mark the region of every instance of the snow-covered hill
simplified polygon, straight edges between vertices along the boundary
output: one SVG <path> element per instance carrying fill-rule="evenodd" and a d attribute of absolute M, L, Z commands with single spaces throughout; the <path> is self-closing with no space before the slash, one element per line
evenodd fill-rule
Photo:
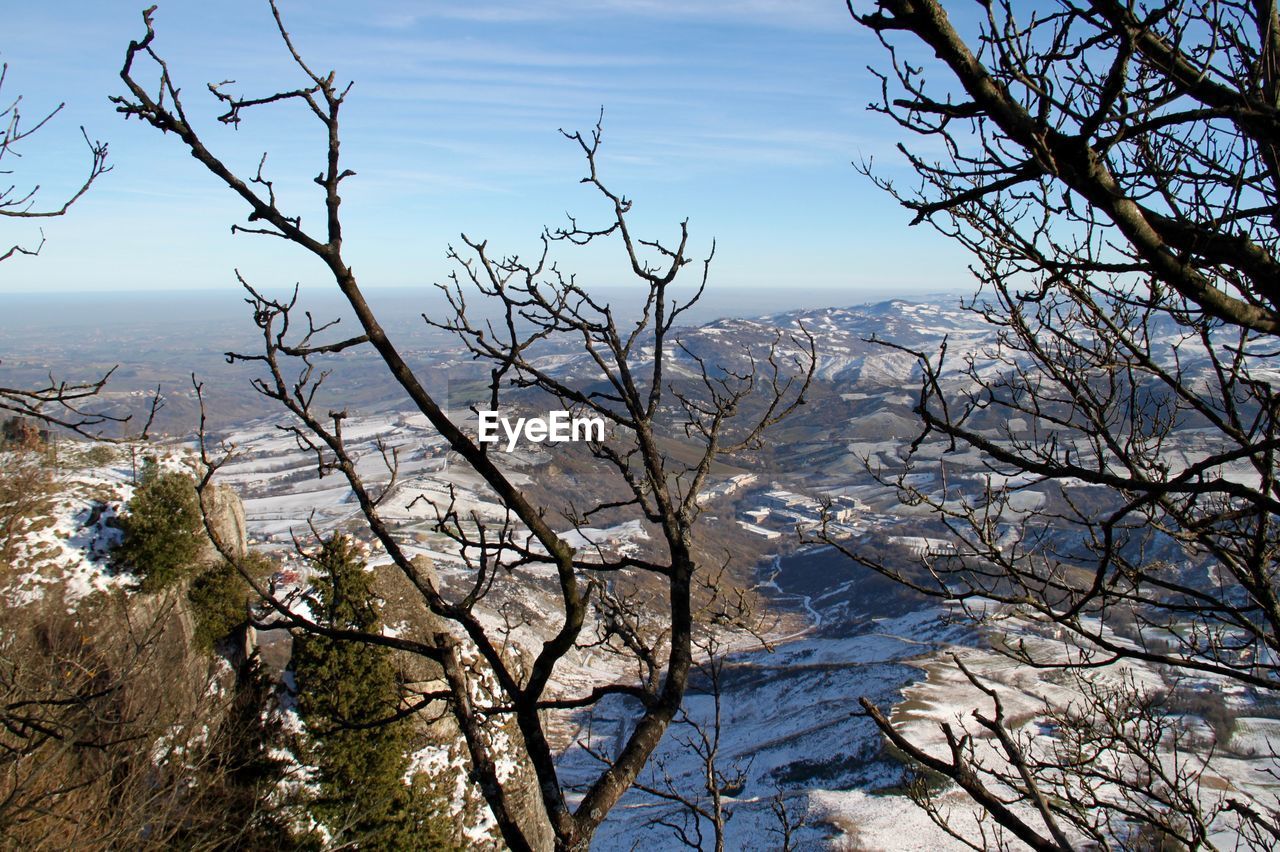
<path fill-rule="evenodd" d="M 980 362 L 995 336 L 979 317 L 943 300 L 917 304 L 897 300 L 870 305 L 786 312 L 752 319 L 722 319 L 679 333 L 690 354 L 675 354 L 674 382 L 697 379 L 696 357 L 721 369 L 739 370 L 777 344 L 795 356 L 809 334 L 818 360 L 810 403 L 773 433 L 766 451 L 746 461 L 732 487 L 710 483 L 705 513 L 760 538 L 759 585 L 782 614 L 771 651 L 740 646 L 726 664 L 722 695 L 722 760 L 743 770 L 732 799 L 731 847 L 773 848 L 777 802 L 808 825 L 799 837 L 814 846 L 844 839 L 871 848 L 931 848 L 957 847 L 902 795 L 903 770 L 868 719 L 857 712 L 857 698 L 869 696 L 926 739 L 981 698 L 947 664 L 943 652 L 962 652 L 974 668 L 1017 692 L 1018 710 L 1031 719 L 1040 696 L 1070 701 L 1069 689 L 1009 667 L 988 649 L 982 632 L 949 624 L 945 612 L 884 583 L 829 553 L 776 554 L 794 545 L 796 526 L 814 522 L 819 497 L 845 499 L 845 533 L 870 545 L 926 552 L 946 533 L 926 513 L 899 504 L 872 472 L 897 471 L 915 434 L 919 368 L 912 354 L 875 343 L 879 339 L 931 354 L 946 340 L 952 375 L 968 354 Z M 343 428 L 362 474 L 377 486 L 391 481 L 385 454 L 397 454 L 396 483 L 381 507 L 408 553 L 431 559 L 446 590 L 463 588 L 472 577 L 455 544 L 436 530 L 436 509 L 451 502 L 463 517 L 500 520 L 504 509 L 481 480 L 457 461 L 421 414 L 392 407 L 388 390 L 370 386 Z M 65 464 L 36 522 L 22 530 L 1 596 L 10 606 L 50 599 L 71 610 L 95 593 L 130 587 L 131 578 L 114 574 L 106 554 L 115 531 L 106 523 L 132 493 L 125 454 L 110 463 Z M 215 436 L 235 451 L 217 477 L 242 494 L 250 538 L 258 545 L 286 552 L 296 536 L 364 528 L 349 488 L 334 474 L 317 479 L 314 460 L 269 418 L 228 425 Z M 1033 479 L 999 479 L 974 452 L 923 449 L 907 477 L 924 495 L 977 494 L 990 485 L 1017 490 L 1017 497 L 994 522 L 1010 536 L 1019 520 L 1061 495 Z M 557 627 L 557 591 L 549 576 L 522 569 L 503 579 L 481 613 L 496 627 L 518 615 L 512 643 L 534 648 Z M 1259 792 L 1280 766 L 1265 749 L 1275 721 L 1255 714 L 1246 696 L 1225 696 L 1240 721 L 1230 743 L 1221 743 L 1214 772 L 1226 788 Z M 705 679 L 691 688 L 684 722 L 676 724 L 642 783 L 697 792 L 703 771 L 690 737 L 713 717 L 714 703 Z M 680 808 L 661 798 L 634 790 L 604 825 L 596 849 L 667 848 Z M 585 777 L 595 762 L 583 746 L 608 746 L 628 721 L 627 704 L 606 700 L 592 716 L 568 716 L 555 730 L 566 778 Z M 514 481 L 550 493 L 590 488 L 592 479 L 537 445 L 502 458 Z M 625 676 L 615 661 L 584 648 L 557 670 L 557 686 L 567 696 Z M 643 522 L 601 522 L 592 528 L 565 530 L 573 544 L 627 550 L 653 544 Z M 588 356 L 567 344 L 541 347 L 539 364 L 558 375 L 591 382 L 597 373 Z M 474 378 L 475 366 L 442 348 L 418 354 Z M 999 629 L 1044 642 L 1031 625 L 1005 621 Z M 1176 560 L 1176 547 L 1157 541 L 1150 553 Z M 1060 550 L 1073 546 L 1066 533 L 1054 535 Z M 1136 666 L 1136 676 L 1158 678 L 1156 671 Z"/>

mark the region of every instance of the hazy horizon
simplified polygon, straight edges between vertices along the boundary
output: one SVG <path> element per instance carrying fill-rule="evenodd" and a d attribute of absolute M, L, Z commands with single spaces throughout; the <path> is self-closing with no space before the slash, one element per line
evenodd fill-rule
<path fill-rule="evenodd" d="M 243 330 L 253 330 L 249 308 L 244 301 L 244 292 L 230 287 L 224 289 L 102 291 L 98 290 L 12 293 L 5 295 L 6 310 L 0 318 L 0 329 L 9 331 L 101 326 L 114 323 L 193 322 L 200 325 L 243 322 Z M 834 288 L 800 287 L 773 290 L 716 288 L 709 286 L 699 301 L 686 315 L 687 325 L 698 325 L 721 318 L 746 318 L 799 309 L 837 308 L 900 299 L 914 301 L 963 296 L 969 292 L 962 288 L 908 291 L 888 287 L 854 292 Z M 371 287 L 363 290 L 375 309 L 400 323 L 420 321 L 418 313 L 440 309 L 445 305 L 439 292 L 432 288 L 396 287 Z M 336 290 L 315 285 L 300 288 L 300 306 L 345 316 L 347 309 Z M 637 306 L 639 297 L 629 300 L 628 287 L 600 287 L 593 291 L 604 296 L 620 311 Z M 469 307 L 483 309 L 483 301 L 469 296 Z M 275 298 L 289 295 L 283 291 L 268 291 Z"/>

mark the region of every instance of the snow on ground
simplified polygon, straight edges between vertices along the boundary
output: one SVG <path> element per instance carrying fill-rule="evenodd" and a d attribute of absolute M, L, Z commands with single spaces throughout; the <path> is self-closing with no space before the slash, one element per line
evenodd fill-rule
<path fill-rule="evenodd" d="M 849 607 L 859 583 L 843 579 L 777 596 L 806 614 L 810 629 L 776 639 L 775 651 L 738 648 L 725 672 L 721 766 L 742 768 L 746 784 L 730 799 L 737 812 L 730 824 L 730 848 L 772 848 L 775 796 L 783 795 L 790 813 L 805 816 L 800 838 L 811 846 L 843 842 L 872 849 L 962 849 L 902 793 L 903 766 L 884 750 L 878 729 L 860 711 L 856 699 L 868 695 L 913 739 L 933 749 L 942 745 L 939 721 L 972 726 L 971 711 L 988 701 L 946 655 L 956 651 L 977 674 L 1000 686 L 1007 714 L 1034 723 L 1047 701 L 1063 704 L 1075 696 L 1071 686 L 1018 666 L 983 646 L 975 634 L 950 626 L 942 610 L 922 607 L 893 617 L 875 617 L 877 601 Z M 387 480 L 373 442 L 393 443 L 401 452 L 401 478 L 381 511 L 399 530 L 408 553 L 431 557 L 446 584 L 470 581 L 455 544 L 433 530 L 437 512 L 451 505 L 462 519 L 502 520 L 507 513 L 476 474 L 452 464 L 427 424 L 385 414 L 349 429 L 363 471 L 375 484 Z M 248 429 L 236 436 L 242 455 L 223 470 L 230 479 L 257 492 L 245 500 L 249 529 L 255 536 L 287 540 L 289 531 L 305 532 L 309 520 L 324 532 L 358 516 L 349 492 L 337 478 L 316 481 L 308 459 L 273 431 Z M 589 715 L 560 713 L 551 721 L 549 734 L 566 748 L 560 764 L 567 780 L 590 778 L 599 767 L 582 746 L 612 751 L 622 743 L 635 712 L 625 699 L 610 698 Z M 633 789 L 604 824 L 592 848 L 606 852 L 646 845 L 669 849 L 673 835 L 654 821 L 678 819 L 679 807 Z M 664 774 L 683 790 L 698 790 L 703 768 L 688 744 L 694 731 L 688 719 L 706 726 L 715 703 L 696 680 L 685 702 L 686 721 L 675 723 L 641 782 L 661 785 Z M 1225 788 L 1260 791 L 1271 763 L 1260 759 L 1280 728 L 1272 719 L 1241 718 L 1229 751 L 1217 757 L 1211 771 Z M 523 567 L 509 577 L 506 605 L 521 607 L 519 625 L 508 638 L 517 646 L 536 648 L 559 623 L 558 607 L 540 570 Z M 556 669 L 555 693 L 569 697 L 627 676 L 621 659 L 597 649 L 578 649 L 566 657 Z M 597 545 L 623 550 L 646 535 L 639 522 L 565 532 L 570 544 L 588 553 Z M 1066 646 L 1034 626 L 1007 622 L 1001 627 L 1046 652 Z M 860 454 L 893 465 L 899 441 L 861 441 L 850 446 Z M 884 492 L 855 486 L 848 489 L 878 512 L 893 511 Z M 1147 666 L 1113 666 L 1148 686 L 1159 687 L 1160 676 Z M 941 794 L 961 822 L 972 819 L 966 797 L 944 790 Z M 536 450 L 507 460 L 525 477 L 542 460 Z M 1033 510 L 1045 497 L 1035 490 L 1015 492 L 1017 511 Z M 992 487 L 1024 490 L 1032 481 L 989 476 Z M 505 612 L 483 610 L 479 617 L 497 631 L 505 622 Z M 984 741 L 979 752 L 990 756 L 991 745 Z"/>
<path fill-rule="evenodd" d="M 382 504 L 382 512 L 390 522 L 409 531 L 430 529 L 438 515 L 451 508 L 466 520 L 473 514 L 485 522 L 500 521 L 506 512 L 479 476 L 459 464 L 451 464 L 445 443 L 423 415 L 392 413 L 344 420 L 344 435 L 360 475 L 373 492 L 388 486 L 394 466 L 395 482 Z M 314 456 L 298 447 L 293 439 L 265 421 L 249 424 L 223 437 L 235 453 L 219 470 L 217 480 L 235 487 L 243 498 L 250 537 L 274 544 L 290 544 L 293 534 L 306 539 L 312 526 L 326 532 L 360 520 L 361 511 L 347 482 L 337 472 L 318 479 Z M 510 454 L 512 465 L 527 464 L 538 459 L 536 451 Z M 517 484 L 528 480 L 517 470 L 511 477 Z"/>
<path fill-rule="evenodd" d="M 10 567 L 11 571 L 0 590 L 0 598 L 6 606 L 19 607 L 46 601 L 51 595 L 72 613 L 93 594 L 134 587 L 132 576 L 115 572 L 109 556 L 121 533 L 112 524 L 134 492 L 127 448 L 113 448 L 114 459 L 100 464 L 85 462 L 85 447 L 69 442 L 61 450 L 63 459 L 53 473 L 46 505 L 17 544 Z M 189 471 L 189 457 L 179 449 L 147 446 L 146 453 L 156 455 L 163 468 Z"/>
<path fill-rule="evenodd" d="M 1229 741 L 1229 747 L 1235 753 L 1250 757 L 1261 756 L 1272 756 L 1280 753 L 1280 719 L 1246 717 L 1236 718 L 1234 731 Z"/>
<path fill-rule="evenodd" d="M 802 815 L 808 826 L 798 834 L 806 848 L 818 848 L 829 837 L 846 833 L 870 849 L 900 848 L 891 840 L 905 823 L 920 828 L 920 848 L 943 849 L 941 834 L 911 802 L 890 789 L 901 781 L 901 766 L 883 752 L 879 733 L 859 709 L 856 697 L 866 694 L 882 706 L 893 705 L 901 688 L 920 676 L 913 661 L 939 644 L 960 638 L 960 629 L 947 625 L 936 609 L 850 626 L 847 634 L 824 629 L 778 644 L 772 652 L 759 649 L 736 653 L 725 666 L 721 699 L 722 724 L 719 765 L 722 771 L 743 770 L 746 784 L 730 800 L 735 813 L 729 824 L 729 848 L 765 849 L 778 847 L 773 801 L 782 794 L 793 817 Z M 602 828 L 592 849 L 620 850 L 642 845 L 668 849 L 673 839 L 669 829 L 653 824 L 656 819 L 679 820 L 680 807 L 632 790 Z M 695 731 L 687 722 L 676 722 L 640 781 L 660 786 L 663 773 L 685 794 L 699 790 L 702 764 L 688 744 Z M 631 709 L 623 701 L 610 701 L 579 721 L 578 739 L 606 749 L 617 746 Z M 695 680 L 685 701 L 685 713 L 707 729 L 714 716 L 714 703 L 704 681 Z M 591 771 L 592 760 L 574 746 L 561 761 L 566 774 Z"/>
<path fill-rule="evenodd" d="M 891 849 L 897 852 L 947 852 L 971 849 L 938 827 L 921 808 L 902 795 L 878 795 L 855 789 L 851 790 L 817 790 L 810 795 L 806 818 L 811 821 L 826 823 L 836 829 L 851 849 Z M 962 795 L 947 795 L 950 804 L 961 810 L 965 804 Z M 976 828 L 969 833 L 977 837 Z"/>

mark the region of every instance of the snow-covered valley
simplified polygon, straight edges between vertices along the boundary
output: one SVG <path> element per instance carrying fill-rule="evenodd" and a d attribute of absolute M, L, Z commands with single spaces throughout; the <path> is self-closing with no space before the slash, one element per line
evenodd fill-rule
<path fill-rule="evenodd" d="M 906 795 L 913 776 L 858 702 L 866 697 L 918 742 L 945 754 L 941 722 L 972 732 L 988 752 L 998 746 L 975 725 L 973 711 L 989 712 L 988 699 L 963 673 L 952 654 L 985 683 L 999 684 L 1018 732 L 1047 745 L 1056 737 L 1048 716 L 1077 699 L 1081 687 L 1054 672 L 1018 666 L 996 650 L 1028 642 L 1050 655 L 1065 640 L 1050 629 L 991 605 L 980 624 L 882 577 L 816 540 L 826 515 L 825 534 L 850 549 L 869 548 L 912 566 L 956 553 L 947 529 L 919 505 L 905 505 L 886 480 L 947 506 L 986 492 L 1007 495 L 992 520 L 993 539 L 1014 548 L 1028 519 L 1069 499 L 1083 502 L 1094 493 L 1083 483 L 1068 488 L 992 468 L 973 450 L 920 450 L 909 470 L 901 469 L 907 444 L 917 435 L 914 358 L 867 341 L 875 333 L 927 350 L 947 337 L 957 364 L 990 343 L 989 335 L 970 316 L 945 306 L 896 303 L 717 321 L 685 333 L 685 372 L 698 356 L 748 357 L 769 343 L 773 327 L 809 329 L 819 356 L 811 404 L 754 453 L 711 474 L 698 500 L 712 541 L 732 555 L 732 581 L 757 593 L 772 619 L 761 635 L 727 634 L 718 685 L 695 675 L 682 711 L 639 783 L 620 803 L 597 834 L 593 849 L 673 848 L 675 826 L 690 826 L 688 806 L 672 799 L 705 795 L 707 764 L 697 744 L 720 718 L 716 770 L 734 778 L 725 795 L 729 848 L 780 849 L 787 831 L 795 848 L 964 849 Z M 360 477 L 381 494 L 378 510 L 406 555 L 428 559 L 446 596 L 461 597 L 475 580 L 475 562 L 440 525 L 447 517 L 467 531 L 508 521 L 508 513 L 490 487 L 460 460 L 422 414 L 374 402 L 344 420 L 344 437 Z M 276 557 L 294 590 L 307 583 L 307 566 L 293 550 L 333 531 L 348 531 L 368 545 L 372 564 L 387 566 L 348 484 L 334 470 L 317 477 L 316 460 L 275 417 L 221 425 L 206 438 L 213 455 L 225 455 L 215 479 L 241 495 L 250 544 Z M 44 523 L 25 538 L 15 573 L 0 592 L 11 607 L 54 595 L 73 611 L 83 599 L 130 588 L 130 579 L 110 568 L 111 518 L 131 495 L 131 473 L 122 450 L 108 464 L 70 463 Z M 1280 789 L 1273 739 L 1280 729 L 1274 705 L 1213 675 L 1181 679 L 1158 666 L 1132 660 L 1105 672 L 1157 689 L 1212 696 L 1233 722 L 1215 729 L 1196 704 L 1185 712 L 1185 734 L 1201 764 L 1204 795 L 1270 800 Z M 475 611 L 486 626 L 529 654 L 561 627 L 559 590 L 548 568 L 522 564 L 496 579 Z M 608 698 L 589 712 L 559 712 L 550 726 L 567 786 L 584 781 L 627 730 L 635 708 L 624 699 Z M 498 458 L 511 481 L 544 500 L 550 516 L 594 487 L 588 464 L 545 445 L 532 445 Z M 561 515 L 556 529 L 578 553 L 645 554 L 657 541 L 651 523 L 612 515 L 573 525 Z M 576 696 L 629 675 L 624 660 L 585 643 L 567 654 L 553 673 L 552 694 Z M 971 837 L 981 832 L 963 792 L 941 783 L 932 792 Z M 540 364 L 587 383 L 594 379 L 587 357 L 567 351 L 548 351 Z M 1187 428 L 1164 447 L 1171 465 L 1189 464 L 1203 437 Z M 163 452 L 195 471 L 193 442 L 187 437 L 170 442 Z M 1224 846 L 1233 842 L 1225 819 L 1213 836 Z M 453 765 L 442 755 L 421 754 L 423 765 Z M 414 625 L 391 620 L 388 635 L 408 633 Z M 1074 544 L 1066 533 L 1055 530 L 1061 548 Z M 1166 542 L 1161 557 L 1178 557 Z"/>

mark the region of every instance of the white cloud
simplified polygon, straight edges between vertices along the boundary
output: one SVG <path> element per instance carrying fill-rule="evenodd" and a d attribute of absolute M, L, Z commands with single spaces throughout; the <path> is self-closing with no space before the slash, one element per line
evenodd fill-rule
<path fill-rule="evenodd" d="M 550 0 L 515 2 L 500 1 L 479 5 L 467 2 L 440 2 L 425 10 L 415 4 L 380 12 L 374 23 L 389 28 L 408 28 L 428 19 L 437 18 L 495 23 L 512 23 L 574 19 L 612 14 L 665 19 L 722 21 L 727 24 L 747 24 L 793 28 L 833 27 L 848 19 L 844 5 L 833 0 Z"/>

